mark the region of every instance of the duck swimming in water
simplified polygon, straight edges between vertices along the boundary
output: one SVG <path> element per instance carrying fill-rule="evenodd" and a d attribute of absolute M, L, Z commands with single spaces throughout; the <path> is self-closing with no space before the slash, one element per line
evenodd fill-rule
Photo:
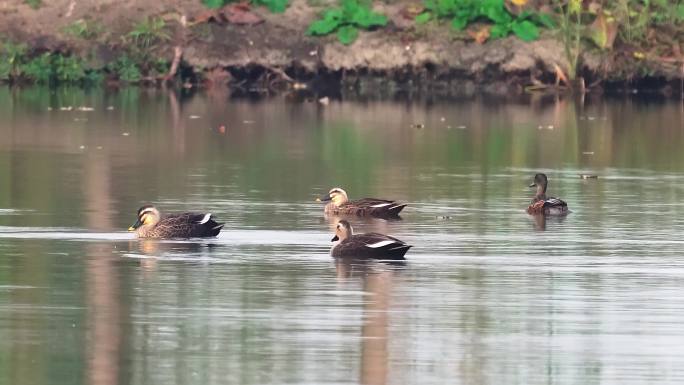
<path fill-rule="evenodd" d="M 537 173 L 534 178 L 534 182 L 528 187 L 536 187 L 536 193 L 527 209 L 528 214 L 562 215 L 569 213 L 567 203 L 560 199 L 553 197 L 547 197 L 546 192 L 548 184 L 548 179 L 546 175 L 542 173 Z"/>
<path fill-rule="evenodd" d="M 335 215 L 345 215 L 372 216 L 384 218 L 398 217 L 400 213 L 406 205 L 390 200 L 371 198 L 366 198 L 350 201 L 345 191 L 338 186 L 330 190 L 328 194 L 316 199 L 318 201 L 331 201 L 326 205 L 324 210 L 326 214 Z"/>
<path fill-rule="evenodd" d="M 162 217 L 158 209 L 151 205 L 144 205 L 137 212 L 138 218 L 134 225 L 127 230 L 134 231 L 139 238 L 184 238 L 207 237 L 214 237 L 218 235 L 224 225 L 213 220 L 211 213 L 185 213 L 169 215 Z"/>
<path fill-rule="evenodd" d="M 353 234 L 353 230 L 351 224 L 345 220 L 340 220 L 336 226 L 335 235 L 332 239 L 332 242 L 337 242 L 331 250 L 331 255 L 336 258 L 347 257 L 363 259 L 372 259 L 403 260 L 406 253 L 412 246 L 396 238 L 377 233 Z"/>

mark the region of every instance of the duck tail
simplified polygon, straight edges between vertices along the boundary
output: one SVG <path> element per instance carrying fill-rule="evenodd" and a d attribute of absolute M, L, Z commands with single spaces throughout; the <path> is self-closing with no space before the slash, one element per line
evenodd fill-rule
<path fill-rule="evenodd" d="M 408 205 L 406 204 L 395 204 L 395 205 L 388 207 L 387 210 L 391 215 L 399 215 L 399 213 Z"/>
<path fill-rule="evenodd" d="M 388 250 L 388 254 L 392 256 L 393 259 L 404 259 L 404 256 L 407 252 L 412 246 L 413 245 L 402 244 L 404 245 L 397 246 Z"/>
<path fill-rule="evenodd" d="M 213 225 L 210 229 L 209 227 L 209 232 L 211 235 L 212 236 L 217 236 L 225 225 L 225 223 L 219 223 L 212 221 L 210 222 L 214 222 L 210 224 Z"/>

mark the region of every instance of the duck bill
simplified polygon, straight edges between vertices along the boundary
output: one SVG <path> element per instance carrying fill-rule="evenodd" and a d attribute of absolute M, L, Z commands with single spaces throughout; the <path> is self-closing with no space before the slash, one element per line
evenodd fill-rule
<path fill-rule="evenodd" d="M 339 240 L 339 238 L 336 234 L 331 240 L 331 242 L 334 242 Z"/>
<path fill-rule="evenodd" d="M 528 186 L 529 188 L 536 187 L 536 183 L 533 183 Z"/>
<path fill-rule="evenodd" d="M 142 223 L 139 218 L 133 225 L 128 228 L 128 231 L 134 231 L 143 224 Z"/>
<path fill-rule="evenodd" d="M 316 198 L 316 201 L 319 202 L 329 201 L 333 199 L 332 198 L 329 194 L 327 194 L 320 197 Z"/>

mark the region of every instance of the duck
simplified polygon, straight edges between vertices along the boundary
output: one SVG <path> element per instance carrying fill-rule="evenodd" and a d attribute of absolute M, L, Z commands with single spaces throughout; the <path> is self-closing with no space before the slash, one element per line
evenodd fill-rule
<path fill-rule="evenodd" d="M 336 187 L 331 189 L 328 193 L 315 200 L 321 202 L 331 201 L 325 206 L 324 213 L 331 215 L 342 215 L 373 216 L 383 218 L 399 217 L 399 213 L 407 206 L 404 204 L 395 202 L 397 201 L 372 198 L 366 198 L 350 201 L 344 189 Z"/>
<path fill-rule="evenodd" d="M 528 214 L 560 215 L 564 215 L 569 212 L 568 207 L 566 202 L 558 198 L 545 196 L 548 184 L 548 179 L 546 175 L 542 173 L 537 173 L 534 178 L 534 182 L 528 187 L 536 187 L 536 193 L 527 209 Z"/>
<path fill-rule="evenodd" d="M 396 238 L 378 233 L 374 233 L 354 234 L 351 224 L 345 220 L 340 220 L 337 224 L 335 230 L 335 235 L 331 240 L 334 244 L 331 250 L 331 255 L 335 258 L 351 257 L 361 259 L 405 260 L 404 255 L 412 246 Z"/>
<path fill-rule="evenodd" d="M 137 210 L 137 221 L 127 230 L 135 232 L 138 238 L 158 238 L 162 239 L 177 238 L 214 237 L 218 235 L 225 224 L 215 222 L 211 213 L 196 213 L 188 212 L 177 214 L 172 214 L 162 217 L 159 210 L 152 205 L 144 205 Z"/>

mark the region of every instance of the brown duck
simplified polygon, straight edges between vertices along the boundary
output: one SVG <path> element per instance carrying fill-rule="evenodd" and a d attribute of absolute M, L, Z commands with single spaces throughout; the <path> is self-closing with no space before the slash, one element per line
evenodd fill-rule
<path fill-rule="evenodd" d="M 558 198 L 545 196 L 548 184 L 548 179 L 546 175 L 542 173 L 537 173 L 534 178 L 534 182 L 528 187 L 536 187 L 536 193 L 527 209 L 528 214 L 562 215 L 569 213 L 568 207 L 566 202 Z"/>
<path fill-rule="evenodd" d="M 372 198 L 365 198 L 352 201 L 349 200 L 346 192 L 342 188 L 336 187 L 329 191 L 329 193 L 316 199 L 318 201 L 330 201 L 324 208 L 325 213 L 331 215 L 344 215 L 373 216 L 383 218 L 397 217 L 406 205 L 395 201 Z"/>
<path fill-rule="evenodd" d="M 162 217 L 158 209 L 151 205 L 144 205 L 137 212 L 138 220 L 127 230 L 134 231 L 139 238 L 184 238 L 207 237 L 214 237 L 218 235 L 224 225 L 213 220 L 211 213 L 189 213 L 173 214 Z"/>
<path fill-rule="evenodd" d="M 403 260 L 406 253 L 412 246 L 396 238 L 378 233 L 353 234 L 353 229 L 349 222 L 345 220 L 340 220 L 336 226 L 335 235 L 331 241 L 336 242 L 331 250 L 331 256 L 338 258 L 347 257 L 351 258 L 368 259 Z"/>

